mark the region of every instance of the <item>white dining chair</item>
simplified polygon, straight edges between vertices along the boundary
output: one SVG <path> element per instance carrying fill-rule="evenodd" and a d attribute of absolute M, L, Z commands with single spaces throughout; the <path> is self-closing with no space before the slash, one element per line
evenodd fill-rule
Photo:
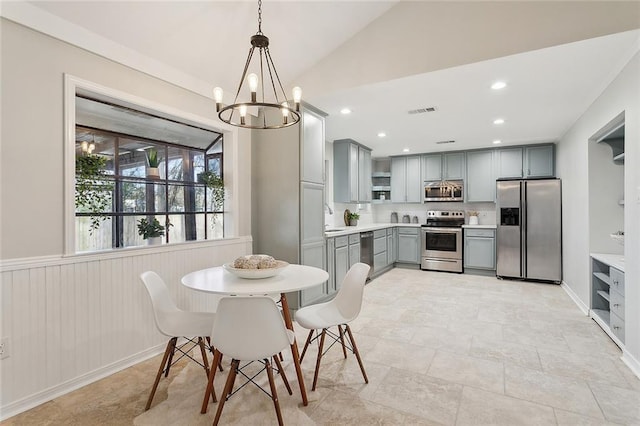
<path fill-rule="evenodd" d="M 150 296 L 154 315 L 155 324 L 160 333 L 170 338 L 168 342 L 149 397 L 144 410 L 149 410 L 163 372 L 166 378 L 172 366 L 181 359 L 185 357 L 195 362 L 204 368 L 207 378 L 209 374 L 209 366 L 206 351 L 207 347 L 204 340 L 209 340 L 209 336 L 215 320 L 215 313 L 205 312 L 193 312 L 180 310 L 171 298 L 166 284 L 158 274 L 152 271 L 148 271 L 139 275 Z M 199 345 L 202 357 L 202 362 L 192 356 L 192 350 Z M 185 339 L 184 343 L 178 344 L 179 337 Z M 174 360 L 177 352 L 179 356 Z M 215 402 L 215 392 L 213 396 Z"/>
<path fill-rule="evenodd" d="M 295 339 L 294 333 L 286 328 L 281 314 L 273 299 L 267 296 L 254 296 L 240 297 L 233 296 L 220 299 L 211 335 L 211 343 L 215 347 L 214 358 L 214 365 L 223 354 L 232 359 L 231 366 L 217 409 L 213 424 L 214 426 L 218 424 L 225 402 L 232 395 L 235 378 L 239 373 L 249 381 L 257 385 L 253 379 L 260 373 L 266 370 L 270 387 L 270 393 L 263 389 L 265 393 L 271 397 L 274 405 L 279 425 L 283 424 L 273 373 L 273 369 L 270 360 L 274 361 L 290 396 L 292 391 L 277 355 L 292 344 Z M 252 373 L 250 377 L 243 372 L 240 366 L 241 361 L 259 361 L 264 365 L 258 373 Z M 209 381 L 206 389 L 201 413 L 206 413 L 208 403 L 212 392 L 216 370 L 212 369 L 209 375 Z"/>
<path fill-rule="evenodd" d="M 329 302 L 303 307 L 296 312 L 295 317 L 296 322 L 302 327 L 310 330 L 300 358 L 301 363 L 309 345 L 319 338 L 319 343 L 313 382 L 312 390 L 316 389 L 319 369 L 324 348 L 325 337 L 331 337 L 334 343 L 340 340 L 345 360 L 347 356 L 347 347 L 356 357 L 366 384 L 368 379 L 352 333 L 348 323 L 356 319 L 360 312 L 362 304 L 364 289 L 370 266 L 363 263 L 356 263 L 348 271 L 336 296 Z M 337 325 L 338 335 L 329 329 Z M 346 342 L 345 330 L 348 336 L 348 342 Z M 318 335 L 317 330 L 323 330 Z"/>

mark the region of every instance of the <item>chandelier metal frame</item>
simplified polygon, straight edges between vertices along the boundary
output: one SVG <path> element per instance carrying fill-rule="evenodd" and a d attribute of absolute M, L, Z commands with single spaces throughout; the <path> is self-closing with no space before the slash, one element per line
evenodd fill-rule
<path fill-rule="evenodd" d="M 226 106 L 222 105 L 222 89 L 215 87 L 214 95 L 218 117 L 224 122 L 234 126 L 252 129 L 279 129 L 291 126 L 298 123 L 300 119 L 299 113 L 301 97 L 301 90 L 298 86 L 293 89 L 293 108 L 287 98 L 269 50 L 269 39 L 262 32 L 261 26 L 262 22 L 262 0 L 258 0 L 258 32 L 250 38 L 251 45 L 241 78 L 232 104 Z M 248 73 L 256 48 L 258 49 L 260 77 Z M 249 76 L 250 102 L 237 102 L 247 77 Z M 268 83 L 273 92 L 274 102 L 265 101 L 265 87 Z M 253 125 L 246 117 L 250 109 L 259 117 Z M 260 101 L 258 101 L 258 86 L 260 86 Z M 265 80 L 265 67 L 268 74 Z M 251 86 L 253 78 L 253 88 Z M 278 121 L 274 117 L 279 117 Z"/>

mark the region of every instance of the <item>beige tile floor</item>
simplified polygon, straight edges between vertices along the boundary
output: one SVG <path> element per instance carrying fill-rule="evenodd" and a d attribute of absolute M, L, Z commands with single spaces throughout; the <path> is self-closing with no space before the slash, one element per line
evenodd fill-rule
<path fill-rule="evenodd" d="M 304 360 L 303 367 L 309 395 L 309 406 L 302 406 L 289 354 L 285 354 L 286 372 L 295 390 L 290 397 L 279 381 L 278 390 L 285 423 L 291 425 L 338 424 L 421 425 L 640 425 L 640 382 L 620 360 L 621 352 L 595 323 L 583 315 L 559 286 L 498 280 L 494 278 L 399 269 L 395 269 L 367 284 L 362 314 L 352 325 L 369 377 L 369 384 L 364 384 L 355 359 L 351 356 L 345 361 L 338 346 L 328 352 L 322 366 L 317 391 L 310 392 L 316 351 L 312 349 Z M 210 425 L 217 405 L 211 402 L 207 415 L 198 414 L 206 378 L 198 367 L 184 364 L 163 380 L 151 410 L 144 412 L 144 404 L 159 361 L 157 357 L 5 421 L 5 425 L 126 425 Z M 270 399 L 255 388 L 247 387 L 227 401 L 220 424 L 252 425 L 277 423 Z M 225 373 L 216 378 L 216 390 L 220 394 Z M 304 341 L 306 331 L 297 328 L 298 340 Z"/>

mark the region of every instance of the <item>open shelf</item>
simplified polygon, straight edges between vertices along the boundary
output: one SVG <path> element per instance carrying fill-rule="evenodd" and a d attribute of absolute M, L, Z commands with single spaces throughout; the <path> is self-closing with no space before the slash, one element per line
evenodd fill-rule
<path fill-rule="evenodd" d="M 610 296 L 608 292 L 602 290 L 598 290 L 597 293 L 598 294 L 603 298 L 609 302 L 610 302 Z"/>
<path fill-rule="evenodd" d="M 607 285 L 610 285 L 610 279 L 608 275 L 602 272 L 593 272 L 593 275 Z"/>

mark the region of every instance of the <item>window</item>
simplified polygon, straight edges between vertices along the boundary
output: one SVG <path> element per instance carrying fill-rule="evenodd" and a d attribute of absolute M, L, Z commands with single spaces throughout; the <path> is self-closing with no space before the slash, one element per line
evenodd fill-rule
<path fill-rule="evenodd" d="M 126 108 L 78 96 L 76 100 L 75 155 L 76 166 L 75 183 L 75 225 L 76 251 L 81 252 L 145 245 L 147 241 L 139 231 L 140 222 L 156 223 L 164 228 L 162 240 L 167 243 L 224 238 L 223 134 Z"/>

